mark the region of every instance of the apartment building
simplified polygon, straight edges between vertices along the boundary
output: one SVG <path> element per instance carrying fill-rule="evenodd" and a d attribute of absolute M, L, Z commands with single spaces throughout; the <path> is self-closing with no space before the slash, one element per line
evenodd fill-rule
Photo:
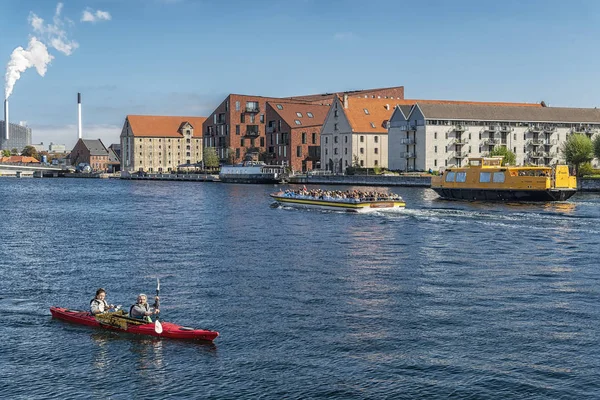
<path fill-rule="evenodd" d="M 218 155 L 223 162 L 234 163 L 241 161 L 247 156 L 251 158 L 257 158 L 261 153 L 269 158 L 266 137 L 266 102 L 277 102 L 300 103 L 318 105 L 331 105 L 335 97 L 345 94 L 351 97 L 386 98 L 404 98 L 404 86 L 397 87 L 357 90 L 342 92 L 317 94 L 280 98 L 233 94 L 229 94 L 208 117 L 203 127 L 203 147 L 214 147 Z"/>
<path fill-rule="evenodd" d="M 200 164 L 203 158 L 202 135 L 202 127 L 206 117 L 165 116 L 127 115 L 121 133 L 121 171 L 133 172 L 137 171 L 154 172 L 166 172 L 177 171 L 180 165 Z"/>
<path fill-rule="evenodd" d="M 329 109 L 327 105 L 275 101 L 266 103 L 266 116 L 267 124 L 266 129 L 267 163 L 272 164 L 289 166 L 292 171 L 305 172 L 320 168 L 320 131 Z"/>
<path fill-rule="evenodd" d="M 410 109 L 406 107 L 397 107 L 391 117 L 389 127 L 389 169 L 405 171 L 420 170 L 437 170 L 450 166 L 462 166 L 469 157 L 485 156 L 497 146 L 506 147 L 515 153 L 517 165 L 549 165 L 564 161 L 560 152 L 560 146 L 571 133 L 585 133 L 591 138 L 600 132 L 600 110 L 580 108 L 536 107 L 468 103 L 464 104 L 456 103 L 449 104 L 416 102 Z"/>

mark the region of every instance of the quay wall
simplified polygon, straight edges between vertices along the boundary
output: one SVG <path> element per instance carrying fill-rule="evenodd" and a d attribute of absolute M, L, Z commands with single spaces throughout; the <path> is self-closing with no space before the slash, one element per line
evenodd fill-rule
<path fill-rule="evenodd" d="M 600 192 L 600 179 L 597 179 L 588 178 L 584 179 L 579 179 L 578 182 L 578 190 L 582 192 Z"/>

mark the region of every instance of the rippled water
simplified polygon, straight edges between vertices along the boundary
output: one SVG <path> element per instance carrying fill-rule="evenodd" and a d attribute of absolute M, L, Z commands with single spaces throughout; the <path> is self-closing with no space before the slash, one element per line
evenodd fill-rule
<path fill-rule="evenodd" d="M 370 398 L 597 398 L 600 393 L 600 351 L 598 330 L 600 311 L 598 253 L 600 233 L 600 195 L 579 193 L 568 202 L 548 204 L 491 204 L 441 201 L 430 189 L 392 188 L 407 200 L 407 209 L 401 213 L 364 215 L 270 207 L 273 186 L 73 179 L 1 179 L 0 195 L 3 211 L 0 221 L 0 385 L 1 397 L 15 399 L 46 398 L 322 398 L 359 399 Z M 129 307 L 139 292 L 154 293 L 156 275 L 161 278 L 162 318 L 185 325 L 218 330 L 222 335 L 211 345 L 144 338 L 100 331 L 52 320 L 48 308 L 54 305 L 85 309 L 98 286 L 106 287 L 109 301 Z"/>

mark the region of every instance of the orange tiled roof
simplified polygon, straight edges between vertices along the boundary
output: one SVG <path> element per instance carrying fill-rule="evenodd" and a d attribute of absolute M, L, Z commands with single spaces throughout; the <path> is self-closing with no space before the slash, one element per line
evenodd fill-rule
<path fill-rule="evenodd" d="M 180 137 L 183 135 L 178 131 L 183 122 L 188 122 L 193 126 L 194 130 L 193 137 L 198 138 L 202 137 L 202 125 L 206 117 L 167 116 L 132 115 L 128 115 L 127 119 L 129 122 L 133 136 L 146 137 Z"/>
<path fill-rule="evenodd" d="M 6 157 L 2 157 L 0 158 L 0 162 L 7 163 L 40 163 L 40 161 L 32 157 L 27 156 L 23 156 L 11 155 L 13 156 Z"/>
<path fill-rule="evenodd" d="M 316 126 L 322 126 L 329 110 L 330 106 L 316 104 L 274 101 L 275 102 L 268 102 L 276 113 L 292 128 L 296 128 Z M 282 111 L 277 108 L 278 104 L 282 106 Z M 312 113 L 313 117 L 312 118 L 307 115 L 308 112 Z M 300 125 L 296 124 L 295 120 L 300 121 Z M 301 117 L 296 114 L 301 113 Z"/>
<path fill-rule="evenodd" d="M 378 98 L 348 97 L 348 109 L 343 109 L 344 100 L 340 96 L 339 100 L 343 111 L 346 115 L 354 132 L 362 132 L 387 133 L 387 128 L 385 122 L 390 119 L 396 105 L 431 104 L 459 104 L 470 105 L 501 106 L 542 107 L 541 104 L 533 103 L 514 103 L 492 102 L 461 101 L 457 100 L 423 100 Z M 368 114 L 363 110 L 368 109 Z"/>

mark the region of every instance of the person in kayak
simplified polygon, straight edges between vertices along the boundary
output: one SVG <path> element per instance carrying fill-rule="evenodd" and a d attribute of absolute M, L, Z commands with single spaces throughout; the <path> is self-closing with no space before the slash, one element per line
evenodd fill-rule
<path fill-rule="evenodd" d="M 130 315 L 132 318 L 141 319 L 145 320 L 149 322 L 153 322 L 152 321 L 150 316 L 156 314 L 160 312 L 158 308 L 151 310 L 149 305 L 147 302 L 147 296 L 143 293 L 138 295 L 136 304 L 132 305 L 130 308 Z M 158 301 L 158 296 L 156 296 L 155 301 Z"/>
<path fill-rule="evenodd" d="M 108 304 L 106 300 L 105 301 L 106 296 L 106 292 L 104 288 L 99 288 L 96 292 L 95 296 L 90 302 L 90 311 L 92 315 L 103 313 L 109 310 L 114 308 L 115 306 L 111 304 Z"/>

